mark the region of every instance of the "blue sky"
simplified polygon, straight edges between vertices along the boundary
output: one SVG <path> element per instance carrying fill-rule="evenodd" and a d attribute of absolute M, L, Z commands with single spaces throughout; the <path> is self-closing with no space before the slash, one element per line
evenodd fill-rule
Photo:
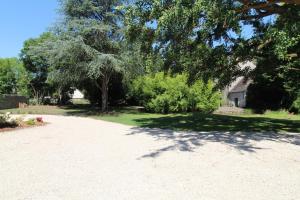
<path fill-rule="evenodd" d="M 40 34 L 44 32 L 55 22 L 58 17 L 57 10 L 59 4 L 57 0 L 1 0 L 0 9 L 0 23 L 1 27 L 0 32 L 0 57 L 14 57 L 18 56 L 23 45 L 24 41 L 30 38 L 39 36 Z"/>
<path fill-rule="evenodd" d="M 59 4 L 57 0 L 1 0 L 0 9 L 0 23 L 1 27 L 0 34 L 0 58 L 9 57 L 17 57 L 19 54 L 25 40 L 32 38 L 37 37 L 44 32 L 55 23 L 56 19 L 59 17 L 58 10 Z M 245 26 L 242 35 L 247 38 L 252 35 L 252 31 L 249 26 Z"/>

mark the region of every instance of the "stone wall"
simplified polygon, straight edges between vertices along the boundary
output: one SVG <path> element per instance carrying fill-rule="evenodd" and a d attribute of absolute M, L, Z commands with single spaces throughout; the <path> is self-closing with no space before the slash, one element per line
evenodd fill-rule
<path fill-rule="evenodd" d="M 18 108 L 20 104 L 28 104 L 28 100 L 27 98 L 23 96 L 9 95 L 0 95 L 0 109 L 7 109 L 14 108 Z"/>

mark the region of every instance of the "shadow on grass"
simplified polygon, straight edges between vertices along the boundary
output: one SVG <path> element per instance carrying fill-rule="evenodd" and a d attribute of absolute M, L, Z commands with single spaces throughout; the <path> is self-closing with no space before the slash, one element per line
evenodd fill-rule
<path fill-rule="evenodd" d="M 183 115 L 165 116 L 157 118 L 144 118 L 136 119 L 136 121 L 141 127 L 156 128 L 181 130 L 204 131 L 242 131 L 265 132 L 280 132 L 284 131 L 289 132 L 300 132 L 300 120 L 293 120 L 275 119 L 260 117 L 252 117 L 232 116 L 226 115 L 208 114 L 194 113 Z"/>
<path fill-rule="evenodd" d="M 100 108 L 95 106 L 88 105 L 82 104 L 78 105 L 74 105 L 62 106 L 58 107 L 62 109 L 65 111 L 65 115 L 70 116 L 85 116 L 98 115 L 100 112 Z"/>
<path fill-rule="evenodd" d="M 246 152 L 253 153 L 264 148 L 259 147 L 254 144 L 255 141 L 271 141 L 288 143 L 296 145 L 300 145 L 300 134 L 282 133 L 278 133 L 282 131 L 300 132 L 300 121 L 283 120 L 264 118 L 247 118 L 235 116 L 215 115 L 191 114 L 190 115 L 180 116 L 168 116 L 157 118 L 145 118 L 136 120 L 142 127 L 136 127 L 131 129 L 132 132 L 128 135 L 142 134 L 146 134 L 151 136 L 158 140 L 166 140 L 172 143 L 168 146 L 162 147 L 140 157 L 141 158 L 154 158 L 159 156 L 165 152 L 175 150 L 191 152 L 208 142 L 218 142 L 232 147 L 242 153 Z M 193 130 L 191 131 L 173 131 L 175 130 Z"/>
<path fill-rule="evenodd" d="M 75 116 L 118 116 L 121 114 L 136 114 L 140 113 L 139 109 L 138 109 L 134 107 L 115 107 L 111 108 L 108 112 L 103 113 L 101 110 L 101 107 L 89 105 L 87 104 L 78 104 L 80 105 L 75 105 L 63 106 L 59 107 L 66 111 L 66 115 Z"/>

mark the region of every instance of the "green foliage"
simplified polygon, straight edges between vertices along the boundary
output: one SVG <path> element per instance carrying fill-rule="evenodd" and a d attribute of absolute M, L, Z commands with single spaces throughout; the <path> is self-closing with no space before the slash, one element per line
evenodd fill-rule
<path fill-rule="evenodd" d="M 255 87 L 251 99 L 258 102 L 251 102 L 253 106 L 265 109 L 274 108 L 289 108 L 300 88 L 300 61 L 299 57 L 300 43 L 300 23 L 299 6 L 279 4 L 275 5 L 288 12 L 282 12 L 277 16 L 272 18 L 272 24 L 261 18 L 266 15 L 271 15 L 267 12 L 263 13 L 256 10 L 246 3 L 241 1 L 195 0 L 161 1 L 157 0 L 149 1 L 141 1 L 137 0 L 125 7 L 126 12 L 125 19 L 127 40 L 141 43 L 140 50 L 145 59 L 150 55 L 155 55 L 163 61 L 161 69 L 175 73 L 188 73 L 190 82 L 200 79 L 206 81 L 210 79 L 215 81 L 218 88 L 223 88 L 230 83 L 238 76 L 249 76 L 248 69 L 241 70 L 237 67 L 238 63 L 247 60 L 258 61 L 257 69 L 250 75 L 254 81 Z M 241 31 L 244 25 L 251 25 L 253 29 L 253 37 L 249 39 L 242 38 Z M 242 11 L 246 7 L 250 10 Z M 253 5 L 262 3 L 254 2 Z M 264 94 L 271 94 L 270 97 Z"/>
<path fill-rule="evenodd" d="M 263 50 L 263 52 L 268 52 L 275 55 L 277 59 L 276 68 L 279 77 L 284 79 L 283 85 L 287 91 L 295 97 L 300 91 L 300 28 L 300 8 L 292 10 L 290 14 L 283 15 L 279 17 L 275 24 L 268 29 L 265 34 L 265 39 L 271 41 Z"/>
<path fill-rule="evenodd" d="M 180 73 L 184 72 L 189 74 L 189 78 L 193 81 L 199 79 L 209 79 L 218 80 L 217 86 L 223 87 L 230 83 L 240 71 L 236 66 L 239 61 L 244 59 L 244 49 L 240 51 L 239 47 L 242 40 L 240 33 L 239 15 L 235 12 L 236 6 L 232 1 L 202 0 L 197 0 L 161 1 L 157 0 L 151 1 L 141 1 L 137 0 L 125 7 L 126 13 L 125 12 L 126 35 L 127 40 L 141 43 L 140 48 L 143 54 L 144 58 L 152 57 L 154 61 L 158 58 L 162 61 L 161 68 L 166 71 L 170 71 L 174 73 Z"/>
<path fill-rule="evenodd" d="M 171 76 L 161 72 L 153 75 L 148 75 L 140 77 L 133 81 L 132 88 L 131 88 L 133 96 L 137 98 L 140 104 L 144 106 L 146 110 L 153 112 L 161 113 L 178 112 L 196 111 L 207 112 L 211 112 L 218 108 L 220 104 L 220 96 L 219 92 L 214 92 L 213 84 L 210 80 L 207 84 L 200 80 L 196 81 L 193 85 L 189 86 L 188 83 L 188 79 L 186 74 Z"/>
<path fill-rule="evenodd" d="M 298 95 L 298 96 L 294 102 L 293 102 L 291 110 L 297 112 L 295 113 L 300 113 L 300 95 Z"/>
<path fill-rule="evenodd" d="M 214 88 L 214 83 L 211 81 L 207 81 L 209 82 L 205 83 L 201 80 L 197 80 L 192 86 L 190 86 L 189 96 L 189 100 L 192 109 L 198 111 L 211 112 L 215 110 L 220 106 L 221 100 L 221 95 L 220 93 L 215 91 Z"/>
<path fill-rule="evenodd" d="M 291 109 L 293 103 L 300 91 L 300 33 L 300 24 L 299 7 L 294 9 L 290 9 L 289 13 L 281 14 L 273 24 L 264 25 L 260 23 L 257 28 L 258 32 L 252 39 L 252 43 L 257 45 L 255 54 L 253 55 L 257 62 L 257 67 L 251 74 L 254 83 L 249 88 L 247 97 L 248 106 L 261 111 L 268 109 Z"/>
<path fill-rule="evenodd" d="M 30 96 L 36 99 L 37 103 L 39 104 L 43 102 L 44 96 L 51 95 L 54 91 L 53 86 L 47 82 L 49 71 L 50 73 L 50 67 L 47 61 L 47 56 L 44 51 L 37 51 L 37 48 L 44 43 L 53 39 L 55 37 L 50 33 L 44 33 L 37 38 L 28 39 L 24 43 L 23 49 L 21 51 L 21 59 L 23 62 L 26 70 L 29 75 L 30 81 L 28 85 L 29 86 Z"/>
<path fill-rule="evenodd" d="M 29 81 L 28 79 L 28 75 L 25 70 L 22 63 L 16 58 L 2 58 L 4 59 L 0 59 L 0 94 L 16 94 L 23 95 L 27 96 L 28 94 L 27 86 Z"/>
<path fill-rule="evenodd" d="M 300 62 L 299 55 L 300 45 L 299 6 L 292 6 L 276 5 L 276 7 L 284 7 L 289 11 L 281 14 L 270 24 L 261 19 L 262 15 L 270 15 L 253 9 L 242 11 L 249 4 L 239 1 L 201 0 L 187 0 L 169 1 L 153 0 L 149 1 L 141 0 L 128 1 L 114 0 L 61 0 L 62 21 L 58 22 L 51 33 L 46 33 L 35 39 L 31 39 L 25 42 L 21 57 L 30 76 L 30 96 L 36 98 L 38 103 L 48 94 L 58 96 L 60 102 L 65 102 L 70 88 L 78 88 L 83 91 L 92 103 L 102 103 L 103 112 L 107 110 L 108 105 L 118 101 L 125 92 L 131 91 L 131 95 L 135 98 L 150 111 L 157 112 L 175 112 L 199 110 L 209 112 L 215 109 L 219 104 L 219 95 L 214 88 L 223 88 L 233 81 L 237 76 L 246 75 L 251 77 L 254 81 L 249 97 L 255 107 L 260 109 L 289 108 L 300 91 Z M 237 67 L 238 63 L 246 60 L 257 60 L 257 68 L 249 75 L 248 69 L 242 70 Z M 251 24 L 255 30 L 252 38 L 248 40 L 242 37 L 241 30 L 243 24 Z M 0 80 L 5 91 L 14 91 L 5 77 L 2 81 L 0 74 Z M 2 71 L 8 78 L 13 80 L 13 75 L 8 71 Z M 165 77 L 162 72 L 171 72 Z"/>
<path fill-rule="evenodd" d="M 48 54 L 47 61 L 53 70 L 50 75 L 51 81 L 61 86 L 73 86 L 84 90 L 90 100 L 94 102 L 94 97 L 98 98 L 95 102 L 101 102 L 103 111 L 107 111 L 108 101 L 108 94 L 109 84 L 113 76 L 122 72 L 123 68 L 122 62 L 120 58 L 120 32 L 119 21 L 120 13 L 114 8 L 120 4 L 117 0 L 111 1 L 99 0 L 101 1 L 87 0 L 61 0 L 61 9 L 64 19 L 63 23 L 58 23 L 54 31 L 57 36 L 56 40 L 46 43 L 40 49 Z"/>
<path fill-rule="evenodd" d="M 25 121 L 25 124 L 29 126 L 33 126 L 36 125 L 36 121 L 33 117 L 32 119 L 27 119 L 29 120 Z"/>

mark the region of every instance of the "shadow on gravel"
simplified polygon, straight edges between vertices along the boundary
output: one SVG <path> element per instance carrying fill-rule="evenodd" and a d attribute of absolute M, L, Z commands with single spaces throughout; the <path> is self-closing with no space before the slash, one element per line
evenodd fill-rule
<path fill-rule="evenodd" d="M 203 132 L 196 132 L 174 131 L 165 129 L 151 128 L 145 128 L 135 127 L 131 129 L 132 132 L 127 135 L 145 134 L 149 135 L 153 137 L 158 140 L 166 140 L 171 141 L 170 145 L 157 149 L 147 154 L 141 156 L 139 159 L 146 158 L 154 158 L 158 157 L 165 152 L 174 150 L 186 152 L 192 152 L 196 149 L 204 145 L 208 142 L 218 142 L 229 146 L 234 148 L 242 153 L 248 152 L 249 153 L 254 153 L 259 150 L 263 150 L 263 148 L 257 147 L 252 142 L 259 141 L 271 141 L 288 143 L 296 145 L 300 145 L 300 135 L 298 134 L 279 133 L 271 132 L 258 133 L 252 132 L 221 132 L 217 131 Z"/>

